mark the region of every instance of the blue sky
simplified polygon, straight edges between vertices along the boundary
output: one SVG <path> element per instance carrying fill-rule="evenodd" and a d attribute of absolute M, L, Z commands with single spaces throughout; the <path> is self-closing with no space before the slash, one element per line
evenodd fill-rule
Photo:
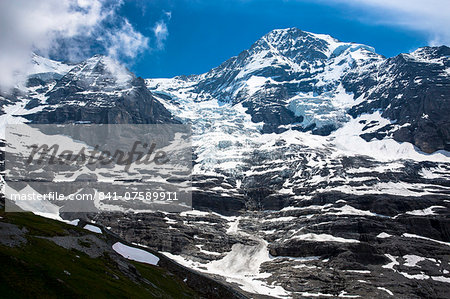
<path fill-rule="evenodd" d="M 419 30 L 399 25 L 394 22 L 384 21 L 377 15 L 381 11 L 370 7 L 344 4 L 339 1 L 284 1 L 270 0 L 250 1 L 150 1 L 127 1 L 120 10 L 140 32 L 150 37 L 150 45 L 155 38 L 153 33 L 154 23 L 160 20 L 164 22 L 168 32 L 163 48 L 154 47 L 138 56 L 131 69 L 139 75 L 145 77 L 168 77 L 184 74 L 196 74 L 205 72 L 231 57 L 250 47 L 252 43 L 272 29 L 294 27 L 317 33 L 327 33 L 340 40 L 367 44 L 373 46 L 378 53 L 390 57 L 429 44 L 430 34 Z M 171 15 L 170 19 L 166 16 L 168 11 Z"/>
<path fill-rule="evenodd" d="M 375 47 L 378 53 L 389 57 L 427 45 L 450 45 L 450 0 L 245 0 L 26 0 L 0 1 L 0 89 L 9 89 L 19 82 L 25 80 L 27 71 L 30 67 L 32 52 L 57 60 L 79 62 L 95 54 L 108 55 L 124 63 L 136 74 L 145 78 L 195 74 L 206 72 L 231 57 L 250 47 L 256 40 L 273 29 L 296 27 L 306 31 L 329 34 L 342 41 L 362 43 Z"/>

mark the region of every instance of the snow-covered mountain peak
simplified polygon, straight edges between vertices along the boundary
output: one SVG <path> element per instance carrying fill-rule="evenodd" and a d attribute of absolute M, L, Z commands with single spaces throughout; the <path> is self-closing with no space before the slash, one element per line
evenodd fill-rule
<path fill-rule="evenodd" d="M 443 65 L 445 64 L 450 65 L 450 48 L 446 46 L 441 46 L 437 47 L 423 47 L 416 50 L 408 54 L 402 54 L 403 57 L 408 60 L 414 60 L 415 62 L 428 63 L 435 63 Z"/>
<path fill-rule="evenodd" d="M 294 124 L 299 129 L 317 129 L 320 134 L 327 134 L 347 119 L 345 110 L 357 103 L 355 98 L 341 83 L 343 78 L 351 71 L 359 72 L 372 69 L 384 59 L 381 55 L 376 54 L 373 48 L 365 45 L 342 42 L 328 35 L 309 33 L 296 28 L 273 30 L 256 41 L 251 47 L 206 73 L 198 76 L 178 77 L 171 83 L 173 89 L 186 89 L 198 101 L 207 101 L 213 99 L 223 103 L 243 103 L 255 122 L 263 121 L 265 125 L 263 130 L 267 133 L 280 132 L 289 128 Z M 146 82 L 153 88 L 158 89 L 159 81 L 154 85 L 150 81 Z"/>
<path fill-rule="evenodd" d="M 37 55 L 32 55 L 35 67 L 33 76 L 29 77 L 25 85 L 14 94 L 4 96 L 0 93 L 0 104 L 3 114 L 0 120 L 0 137 L 6 124 L 31 122 L 38 123 L 99 123 L 103 124 L 130 123 L 177 123 L 172 116 L 152 95 L 145 86 L 143 79 L 137 78 L 116 60 L 106 56 L 96 55 L 75 65 L 67 65 L 41 57 Z M 44 79 L 41 74 L 53 74 L 52 78 Z"/>
<path fill-rule="evenodd" d="M 430 152 L 448 147 L 440 136 L 447 136 L 446 132 L 437 132 L 435 140 L 429 144 L 418 132 L 427 131 L 445 130 L 446 126 L 417 125 L 425 122 L 427 115 L 437 122 L 445 122 L 445 117 L 433 117 L 448 108 L 445 99 L 448 92 L 448 78 L 450 67 L 449 57 L 450 51 L 448 47 L 425 47 L 409 54 L 403 54 L 388 59 L 376 53 L 374 48 L 366 45 L 340 41 L 328 35 L 311 33 L 295 28 L 273 30 L 256 41 L 251 48 L 228 60 L 205 74 L 165 80 L 146 80 L 147 86 L 157 92 L 194 100 L 194 104 L 203 101 L 214 101 L 231 105 L 242 104 L 247 114 L 251 115 L 251 121 L 262 125 L 261 131 L 265 133 L 281 133 L 290 129 L 310 131 L 314 134 L 327 135 L 363 113 L 371 114 L 375 111 L 385 109 L 382 116 L 391 120 L 394 124 L 379 128 L 380 132 L 361 133 L 366 140 L 387 137 L 416 144 L 424 151 Z M 420 82 L 433 82 L 433 90 L 442 104 L 438 110 L 418 91 L 426 86 Z M 406 101 L 411 101 L 411 105 L 405 105 Z"/>
<path fill-rule="evenodd" d="M 131 82 L 135 77 L 129 70 L 116 60 L 107 56 L 97 54 L 88 59 L 77 64 L 67 63 L 62 62 L 43 57 L 33 52 L 30 57 L 30 61 L 29 66 L 24 74 L 26 78 L 33 78 L 47 82 L 58 80 L 65 76 L 69 79 L 77 82 L 86 86 L 92 85 L 107 86 L 105 85 L 120 87 L 129 86 Z M 17 87 L 25 92 L 26 86 L 21 85 Z"/>
<path fill-rule="evenodd" d="M 31 58 L 31 65 L 27 71 L 27 75 L 33 77 L 45 77 L 44 73 L 49 75 L 54 74 L 59 78 L 66 74 L 73 66 L 73 65 L 66 64 L 61 62 L 52 60 L 41 56 L 34 53 L 32 53 Z"/>
<path fill-rule="evenodd" d="M 94 56 L 77 65 L 66 75 L 70 80 L 77 81 L 81 84 L 88 86 L 88 85 L 93 86 L 111 87 L 115 85 L 122 87 L 130 84 L 134 77 L 134 75 L 116 60 L 110 57 L 101 55 L 94 55 Z"/>
<path fill-rule="evenodd" d="M 249 53 L 268 50 L 275 54 L 279 54 L 293 60 L 294 62 L 299 63 L 303 61 L 311 61 L 327 59 L 351 52 L 355 52 L 361 49 L 369 53 L 376 55 L 373 47 L 365 45 L 340 41 L 327 34 L 319 34 L 303 31 L 297 28 L 289 28 L 285 29 L 277 29 L 270 32 L 254 43 L 249 52 Z"/>
<path fill-rule="evenodd" d="M 223 101 L 228 101 L 233 98 L 239 98 L 239 93 L 243 91 L 241 87 L 244 80 L 250 80 L 258 83 L 259 88 L 267 82 L 283 82 L 311 78 L 323 74 L 322 78 L 318 78 L 321 87 L 328 84 L 335 79 L 339 79 L 347 69 L 366 65 L 384 59 L 381 55 L 376 54 L 372 47 L 360 44 L 341 42 L 328 35 L 309 33 L 296 28 L 287 29 L 277 29 L 268 33 L 255 42 L 250 49 L 244 51 L 203 75 L 193 77 L 201 82 L 207 80 L 208 84 L 200 84 L 202 89 L 210 92 Z M 252 82 L 247 85 L 247 95 L 255 94 Z M 305 92 L 315 91 L 310 89 Z"/>
<path fill-rule="evenodd" d="M 289 28 L 287 29 L 279 29 L 271 31 L 253 44 L 249 51 L 252 54 L 264 51 L 268 51 L 273 55 L 281 55 L 297 63 L 301 62 L 302 60 L 313 61 L 327 58 L 328 48 L 329 44 L 325 40 L 316 38 L 315 36 L 296 28 Z"/>

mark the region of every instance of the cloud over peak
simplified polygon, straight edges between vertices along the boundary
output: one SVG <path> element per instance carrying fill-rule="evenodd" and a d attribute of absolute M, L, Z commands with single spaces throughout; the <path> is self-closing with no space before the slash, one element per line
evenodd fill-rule
<path fill-rule="evenodd" d="M 139 32 L 135 30 L 128 20 L 117 15 L 117 10 L 122 3 L 121 1 L 105 0 L 47 0 L 43 1 L 27 0 L 15 0 L 13 1 L 0 1 L 0 66 L 0 89 L 9 89 L 24 79 L 21 71 L 25 69 L 30 62 L 30 55 L 32 51 L 45 55 L 55 55 L 62 59 L 71 60 L 81 60 L 91 55 L 94 48 L 116 58 L 133 58 L 148 47 L 148 39 Z"/>

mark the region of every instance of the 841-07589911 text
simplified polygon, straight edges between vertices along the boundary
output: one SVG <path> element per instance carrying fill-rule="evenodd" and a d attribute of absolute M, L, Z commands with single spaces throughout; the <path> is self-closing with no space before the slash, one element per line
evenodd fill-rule
<path fill-rule="evenodd" d="M 99 192 L 99 200 L 138 200 L 159 201 L 178 201 L 177 192 L 159 191 L 161 192 L 155 191 L 140 192 L 136 191 L 132 191 L 128 192 L 125 192 L 121 194 L 117 192 Z"/>

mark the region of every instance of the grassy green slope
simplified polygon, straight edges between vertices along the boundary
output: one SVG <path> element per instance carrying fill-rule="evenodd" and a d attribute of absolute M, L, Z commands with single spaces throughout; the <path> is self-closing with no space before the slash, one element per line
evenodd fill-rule
<path fill-rule="evenodd" d="M 22 229 L 26 229 L 24 236 L 26 241 L 19 245 L 9 246 L 0 244 L 0 298 L 81 298 L 109 298 L 113 297 L 144 298 L 198 298 L 199 296 L 182 281 L 161 267 L 128 261 L 112 252 L 106 251 L 99 257 L 95 258 L 75 249 L 66 249 L 43 237 L 68 236 L 81 236 L 94 233 L 67 224 L 37 216 L 30 213 L 5 213 L 0 210 L 0 222 L 13 224 Z M 107 236 L 94 234 L 99 239 L 107 243 Z M 79 245 L 91 246 L 87 243 Z"/>

